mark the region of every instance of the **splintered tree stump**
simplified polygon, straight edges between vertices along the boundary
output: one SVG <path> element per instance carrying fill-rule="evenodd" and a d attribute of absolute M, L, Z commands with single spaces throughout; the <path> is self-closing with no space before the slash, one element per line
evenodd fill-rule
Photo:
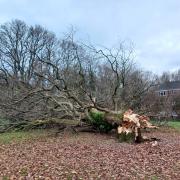
<path fill-rule="evenodd" d="M 120 142 L 134 142 L 139 143 L 143 141 L 143 138 L 141 134 L 141 129 L 148 128 L 156 128 L 158 127 L 152 125 L 149 121 L 148 117 L 144 115 L 140 115 L 136 114 L 131 110 L 130 109 L 123 113 L 124 112 L 113 111 L 109 111 L 106 109 L 105 111 L 94 108 L 92 108 L 83 116 L 83 120 L 88 124 L 88 123 L 95 129 L 100 131 L 101 132 L 108 132 L 113 129 L 117 129 L 117 131 L 118 137 Z"/>
<path fill-rule="evenodd" d="M 143 139 L 141 133 L 141 129 L 139 128 L 132 129 L 130 128 L 122 127 L 118 127 L 118 138 L 120 142 L 134 142 L 139 143 L 143 141 Z"/>
<path fill-rule="evenodd" d="M 113 111 L 105 112 L 92 108 L 89 112 L 88 119 L 89 117 L 90 121 L 95 128 L 100 125 L 100 127 L 106 125 L 102 123 L 103 121 L 112 126 L 110 127 L 113 129 L 117 129 L 118 139 L 119 137 L 120 142 L 134 142 L 139 143 L 143 141 L 143 138 L 141 134 L 141 129 L 148 128 L 157 128 L 157 127 L 152 125 L 149 121 L 149 119 L 147 116 L 143 115 L 142 116 L 134 113 L 131 109 L 130 109 L 123 113 L 119 111 Z M 107 130 L 111 130 L 112 129 L 107 129 Z"/>
<path fill-rule="evenodd" d="M 124 113 L 123 118 L 122 124 L 118 127 L 118 136 L 121 142 L 123 141 L 128 142 L 134 142 L 139 143 L 143 141 L 143 138 L 141 134 L 141 129 L 148 128 L 157 128 L 157 127 L 152 125 L 149 121 L 149 118 L 146 116 L 141 116 L 137 114 L 136 114 L 131 110 L 130 109 Z"/>
<path fill-rule="evenodd" d="M 135 142 L 137 143 L 141 143 L 143 140 L 143 138 L 141 134 L 141 129 L 139 128 L 137 128 L 137 135 L 135 135 Z M 135 134 L 136 134 L 136 133 L 135 132 Z"/>

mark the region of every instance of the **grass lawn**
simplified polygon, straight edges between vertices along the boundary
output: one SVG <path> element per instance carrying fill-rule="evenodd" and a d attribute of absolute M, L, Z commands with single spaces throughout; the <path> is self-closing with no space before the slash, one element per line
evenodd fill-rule
<path fill-rule="evenodd" d="M 41 130 L 22 131 L 13 132 L 3 133 L 0 134 L 0 144 L 7 144 L 13 142 L 17 142 L 24 141 L 32 139 L 44 138 L 52 134 L 53 134 L 52 130 L 45 130 L 41 129 Z M 168 126 L 180 132 L 180 121 L 169 121 L 168 124 Z"/>
<path fill-rule="evenodd" d="M 47 137 L 50 133 L 50 131 L 44 130 L 32 130 L 30 131 L 21 131 L 15 132 L 1 133 L 0 136 L 0 144 L 7 144 L 13 142 L 18 142 L 32 139 L 43 138 Z"/>
<path fill-rule="evenodd" d="M 169 126 L 179 131 L 180 131 L 180 120 L 178 121 L 169 121 L 168 124 Z"/>
<path fill-rule="evenodd" d="M 37 130 L 21 131 L 14 131 L 10 132 L 0 133 L 0 144 L 7 144 L 13 142 L 18 142 L 23 141 L 36 139 L 43 138 L 47 137 L 55 133 L 56 131 L 56 129 L 35 129 Z M 62 121 L 63 120 L 54 119 L 53 121 L 57 122 L 58 123 L 63 123 L 69 125 L 76 125 L 77 123 L 77 121 L 70 120 L 66 120 Z M 9 121 L 5 119 L 0 118 L 0 130 L 2 125 L 2 127 L 9 123 Z"/>
<path fill-rule="evenodd" d="M 44 138 L 50 135 L 51 134 L 53 134 L 52 130 L 48 130 L 38 129 L 40 130 L 23 131 L 12 132 L 4 133 L 0 133 L 0 144 L 7 144 L 13 142 L 17 142 L 24 141 L 32 139 Z M 169 127 L 174 129 L 178 131 L 179 133 L 180 131 L 180 120 L 178 121 L 169 121 L 168 124 Z"/>

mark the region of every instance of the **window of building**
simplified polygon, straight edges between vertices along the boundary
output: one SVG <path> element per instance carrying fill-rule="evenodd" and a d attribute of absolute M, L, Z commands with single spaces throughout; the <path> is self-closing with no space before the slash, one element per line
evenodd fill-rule
<path fill-rule="evenodd" d="M 166 92 L 164 91 L 160 91 L 159 94 L 159 96 L 165 96 L 166 94 Z"/>

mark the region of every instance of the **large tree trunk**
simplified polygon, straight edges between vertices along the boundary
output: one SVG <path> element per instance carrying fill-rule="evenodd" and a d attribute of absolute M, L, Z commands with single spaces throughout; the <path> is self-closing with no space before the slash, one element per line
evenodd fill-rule
<path fill-rule="evenodd" d="M 105 122 L 111 125 L 112 129 L 116 129 L 117 131 L 118 137 L 120 141 L 124 141 L 133 142 L 139 143 L 143 141 L 143 138 L 141 133 L 141 129 L 146 128 L 156 128 L 156 126 L 151 125 L 151 124 L 148 117 L 143 115 L 143 116 L 136 114 L 131 110 L 129 110 L 123 113 L 123 112 L 108 111 L 107 108 L 104 112 L 102 108 L 101 111 L 94 108 L 93 108 L 86 112 L 86 116 L 84 118 L 85 122 L 90 123 L 97 128 L 99 128 L 97 126 L 101 123 L 96 123 L 96 121 L 100 121 L 99 120 L 96 115 L 99 114 L 101 115 L 101 119 L 100 120 Z"/>

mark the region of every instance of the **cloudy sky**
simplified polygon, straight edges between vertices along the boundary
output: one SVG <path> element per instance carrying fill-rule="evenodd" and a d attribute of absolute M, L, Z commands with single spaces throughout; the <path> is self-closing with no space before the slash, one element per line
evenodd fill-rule
<path fill-rule="evenodd" d="M 38 24 L 42 25 L 60 36 L 72 25 L 76 28 L 78 39 L 85 41 L 90 41 L 94 44 L 110 47 L 122 40 L 132 41 L 134 43 L 136 56 L 135 60 L 141 67 L 159 74 L 164 71 L 172 71 L 180 68 L 180 0 L 0 0 L 0 24 L 15 19 L 20 19 L 29 24 Z"/>

